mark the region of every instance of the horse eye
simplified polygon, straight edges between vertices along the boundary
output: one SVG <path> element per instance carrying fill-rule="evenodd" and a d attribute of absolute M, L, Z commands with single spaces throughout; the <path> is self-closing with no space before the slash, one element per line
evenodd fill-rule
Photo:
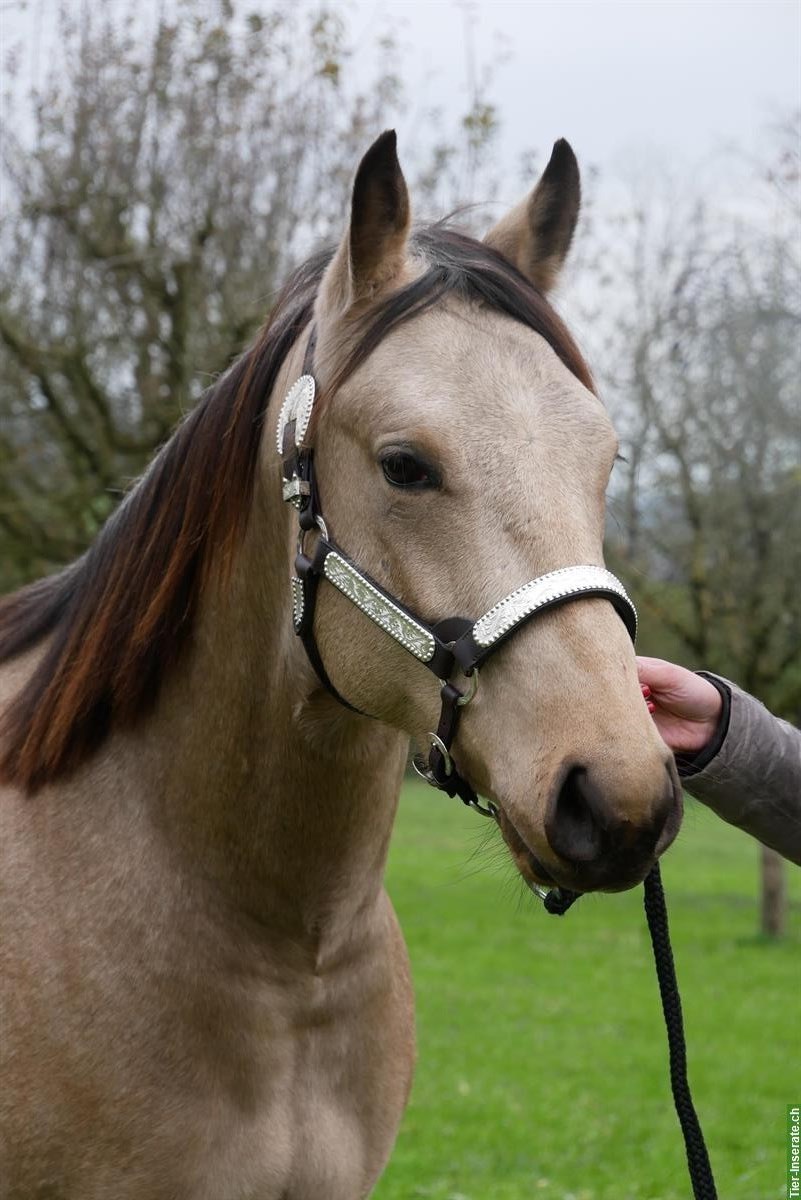
<path fill-rule="evenodd" d="M 391 450 L 382 457 L 381 464 L 385 478 L 393 486 L 401 488 L 434 488 L 439 486 L 440 480 L 435 470 L 428 464 L 419 460 L 414 454 L 408 451 Z"/>

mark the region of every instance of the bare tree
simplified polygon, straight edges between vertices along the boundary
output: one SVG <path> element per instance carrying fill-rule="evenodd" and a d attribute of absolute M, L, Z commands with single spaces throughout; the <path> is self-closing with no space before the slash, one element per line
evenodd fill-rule
<path fill-rule="evenodd" d="M 727 216 L 698 204 L 691 213 L 672 206 L 657 233 L 653 213 L 641 208 L 630 219 L 629 306 L 617 325 L 615 384 L 625 459 L 618 477 L 612 545 L 622 570 L 630 573 L 647 610 L 646 630 L 656 654 L 668 647 L 693 666 L 708 666 L 732 677 L 779 714 L 798 721 L 801 711 L 801 614 L 797 602 L 801 565 L 801 482 L 799 458 L 801 353 L 801 266 L 798 255 L 798 139 L 779 147 L 757 217 Z M 776 934 L 784 926 L 781 864 L 767 851 L 763 856 L 762 922 L 765 933 Z"/>
<path fill-rule="evenodd" d="M 63 6 L 57 55 L 47 83 L 33 98 L 34 136 L 20 141 L 9 127 L 3 140 L 4 214 L 0 223 L 0 588 L 10 587 L 74 556 L 89 542 L 131 477 L 135 477 L 179 417 L 252 337 L 288 268 L 315 244 L 338 235 L 353 163 L 402 100 L 397 50 L 390 36 L 376 36 L 372 76 L 355 89 L 346 68 L 351 54 L 347 29 L 336 7 L 311 8 L 283 0 L 246 8 L 242 0 L 176 0 L 148 31 L 138 17 L 119 18 L 117 6 Z M 495 117 L 479 90 L 449 141 L 446 128 L 418 159 L 418 170 L 431 196 L 456 176 L 459 153 L 472 155 L 492 138 Z"/>

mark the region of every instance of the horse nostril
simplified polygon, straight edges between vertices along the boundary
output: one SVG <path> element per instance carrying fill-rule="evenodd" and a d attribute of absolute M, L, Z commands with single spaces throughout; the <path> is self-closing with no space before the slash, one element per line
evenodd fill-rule
<path fill-rule="evenodd" d="M 612 805 L 587 767 L 574 765 L 555 788 L 549 801 L 545 819 L 545 834 L 552 850 L 567 864 L 616 870 L 656 855 L 668 846 L 675 836 L 681 820 L 682 812 L 678 782 L 668 770 L 664 778 L 664 789 L 649 811 L 633 820 Z"/>
<path fill-rule="evenodd" d="M 545 833 L 552 848 L 563 860 L 575 862 L 592 862 L 598 859 L 603 849 L 604 831 L 598 818 L 598 800 L 590 783 L 586 767 L 573 766 L 551 800 L 545 822 Z"/>

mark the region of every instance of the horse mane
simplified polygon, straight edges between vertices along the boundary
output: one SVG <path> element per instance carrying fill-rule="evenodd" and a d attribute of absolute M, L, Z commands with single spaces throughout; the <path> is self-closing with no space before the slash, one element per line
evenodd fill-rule
<path fill-rule="evenodd" d="M 257 341 L 207 393 L 185 418 L 84 555 L 73 564 L 0 600 L 0 664 L 51 639 L 36 669 L 9 706 L 2 727 L 1 778 L 30 792 L 75 770 L 103 743 L 111 729 L 129 725 L 153 708 L 163 679 L 183 654 L 194 628 L 201 592 L 213 574 L 225 579 L 243 535 L 251 506 L 263 416 L 283 360 L 311 319 L 315 297 L 331 252 L 314 255 L 290 277 Z M 430 266 L 371 313 L 349 358 L 326 393 L 327 397 L 363 362 L 388 332 L 451 293 L 507 314 L 540 333 L 584 386 L 593 387 L 589 370 L 562 322 L 542 294 L 499 253 L 441 223 L 416 232 L 412 244 Z"/>

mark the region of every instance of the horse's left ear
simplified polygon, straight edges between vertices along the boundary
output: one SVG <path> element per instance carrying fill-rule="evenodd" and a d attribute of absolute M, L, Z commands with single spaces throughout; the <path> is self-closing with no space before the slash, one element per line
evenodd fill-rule
<path fill-rule="evenodd" d="M 411 220 L 408 191 L 397 155 L 395 130 L 389 130 L 380 135 L 363 157 L 354 180 L 349 227 L 324 279 L 321 290 L 327 307 L 341 311 L 358 302 L 368 300 L 390 287 L 402 276 L 406 262 L 406 250 Z"/>
<path fill-rule="evenodd" d="M 580 205 L 580 174 L 575 154 L 567 141 L 560 139 L 555 143 L 549 163 L 534 190 L 487 234 L 485 242 L 505 256 L 543 292 L 550 290 L 556 282 L 570 247 L 577 222 Z"/>

